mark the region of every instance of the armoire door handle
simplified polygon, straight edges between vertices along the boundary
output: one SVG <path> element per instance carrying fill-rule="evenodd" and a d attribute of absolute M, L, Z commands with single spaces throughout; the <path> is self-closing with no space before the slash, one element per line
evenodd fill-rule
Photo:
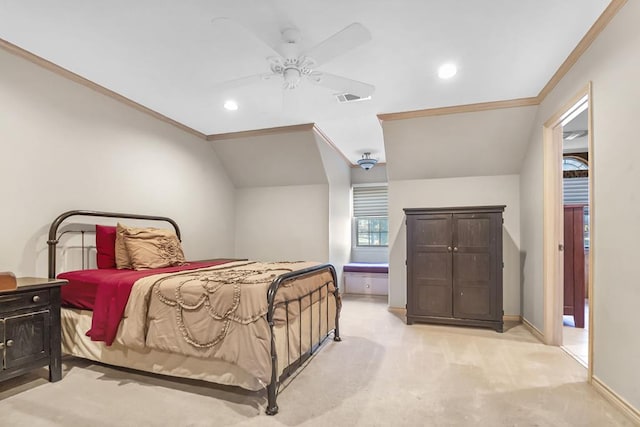
<path fill-rule="evenodd" d="M 452 247 L 450 246 L 448 246 L 447 249 L 450 253 L 452 251 Z"/>

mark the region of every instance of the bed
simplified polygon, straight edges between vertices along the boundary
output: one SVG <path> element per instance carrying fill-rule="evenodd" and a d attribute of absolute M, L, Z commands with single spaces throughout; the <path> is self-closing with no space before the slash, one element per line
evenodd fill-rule
<path fill-rule="evenodd" d="M 131 220 L 170 223 L 172 236 L 180 240 L 180 229 L 175 221 L 166 217 L 81 210 L 62 213 L 52 223 L 49 232 L 49 278 L 66 278 L 70 283 L 63 288 L 62 329 L 63 353 L 108 364 L 172 376 L 195 379 L 256 390 L 267 389 L 266 414 L 273 415 L 278 412 L 277 399 L 279 385 L 309 359 L 331 335 L 334 341 L 340 341 L 339 318 L 341 305 L 335 270 L 332 265 L 298 261 L 269 263 L 246 260 L 220 259 L 179 263 L 175 265 L 134 270 L 114 268 L 110 265 L 87 270 L 83 254 L 82 269 L 57 274 L 62 234 L 77 232 L 67 221 L 73 217 L 96 217 L 111 221 Z M 82 251 L 84 255 L 86 229 L 82 229 Z M 109 226 L 96 225 L 100 233 Z M 101 254 L 98 249 L 98 267 Z M 65 228 L 58 230 L 66 221 Z"/>

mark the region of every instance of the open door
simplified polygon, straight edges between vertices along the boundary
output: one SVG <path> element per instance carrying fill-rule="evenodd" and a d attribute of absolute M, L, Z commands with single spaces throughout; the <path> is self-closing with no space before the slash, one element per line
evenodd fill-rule
<path fill-rule="evenodd" d="M 573 348 L 565 347 L 571 354 L 588 367 L 588 380 L 591 381 L 592 373 L 592 324 L 593 309 L 589 310 L 584 303 L 585 296 L 589 295 L 591 308 L 593 304 L 593 277 L 592 222 L 594 207 L 592 202 L 593 176 L 593 145 L 590 101 L 591 97 L 590 83 L 545 123 L 543 131 L 544 171 L 544 234 L 543 238 L 544 254 L 544 338 L 546 343 L 552 345 L 579 345 Z M 584 183 L 585 179 L 564 182 L 564 177 L 585 178 L 588 188 L 586 199 L 576 200 L 570 199 L 578 194 L 569 187 L 579 182 Z M 584 157 L 588 168 L 587 172 L 565 172 L 579 157 Z M 584 138 L 582 148 L 577 148 L 569 142 L 582 134 Z M 567 321 L 572 329 L 563 329 L 563 321 Z M 579 338 L 569 336 L 579 330 Z M 570 343 L 565 343 L 564 334 Z M 582 361 L 576 353 L 583 357 Z"/>

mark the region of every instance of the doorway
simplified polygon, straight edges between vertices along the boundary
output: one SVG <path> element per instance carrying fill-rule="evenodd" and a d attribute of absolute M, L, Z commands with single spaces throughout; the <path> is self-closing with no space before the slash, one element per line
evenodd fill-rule
<path fill-rule="evenodd" d="M 589 220 L 589 192 L 588 105 L 588 99 L 575 107 L 574 113 L 562 121 L 563 138 L 562 147 L 563 228 L 564 249 L 563 254 L 563 324 L 562 347 L 587 368 L 588 365 L 588 337 L 589 323 L 588 318 L 589 306 L 588 301 L 589 295 L 587 287 L 589 276 L 588 272 L 590 245 Z"/>
<path fill-rule="evenodd" d="M 561 346 L 588 368 L 588 381 L 592 378 L 593 298 L 593 215 L 594 209 L 592 196 L 593 182 L 593 146 L 591 112 L 591 86 L 590 83 L 544 124 L 543 132 L 544 156 L 544 234 L 543 238 L 544 254 L 544 337 L 547 344 Z"/>

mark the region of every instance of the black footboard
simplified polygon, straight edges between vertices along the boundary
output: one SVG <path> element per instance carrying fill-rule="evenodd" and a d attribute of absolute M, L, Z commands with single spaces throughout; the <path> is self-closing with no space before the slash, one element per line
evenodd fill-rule
<path fill-rule="evenodd" d="M 278 386 L 299 367 L 310 358 L 331 333 L 334 332 L 334 341 L 341 341 L 339 330 L 340 298 L 335 268 L 329 264 L 324 264 L 284 274 L 275 279 L 269 287 L 267 296 L 269 304 L 267 318 L 271 331 L 271 352 L 272 366 L 271 381 L 267 388 L 268 403 L 266 411 L 267 415 L 274 415 L 278 412 L 277 399 Z M 274 316 L 276 308 L 275 298 L 280 286 L 289 281 L 298 279 L 328 270 L 331 274 L 332 282 L 327 282 L 294 300 L 288 300 L 278 304 L 284 304 L 284 309 L 286 313 L 287 347 L 287 364 L 282 374 L 278 378 L 278 358 L 274 330 Z M 311 312 L 309 318 L 309 349 L 302 354 L 302 301 L 308 297 L 310 303 L 308 309 L 313 310 L 313 297 L 317 292 L 318 298 L 318 325 L 313 325 L 313 316 Z M 298 358 L 294 361 L 289 360 L 291 353 L 289 334 L 289 304 L 297 304 L 298 310 L 299 327 Z M 336 306 L 335 319 L 335 329 L 329 329 L 329 300 L 331 293 L 335 299 Z M 323 315 L 322 293 L 324 289 L 326 297 L 324 306 L 326 327 L 324 336 L 321 332 Z M 315 327 L 318 331 L 318 341 L 313 343 L 313 331 Z M 329 292 L 330 284 L 335 286 L 333 291 Z"/>

